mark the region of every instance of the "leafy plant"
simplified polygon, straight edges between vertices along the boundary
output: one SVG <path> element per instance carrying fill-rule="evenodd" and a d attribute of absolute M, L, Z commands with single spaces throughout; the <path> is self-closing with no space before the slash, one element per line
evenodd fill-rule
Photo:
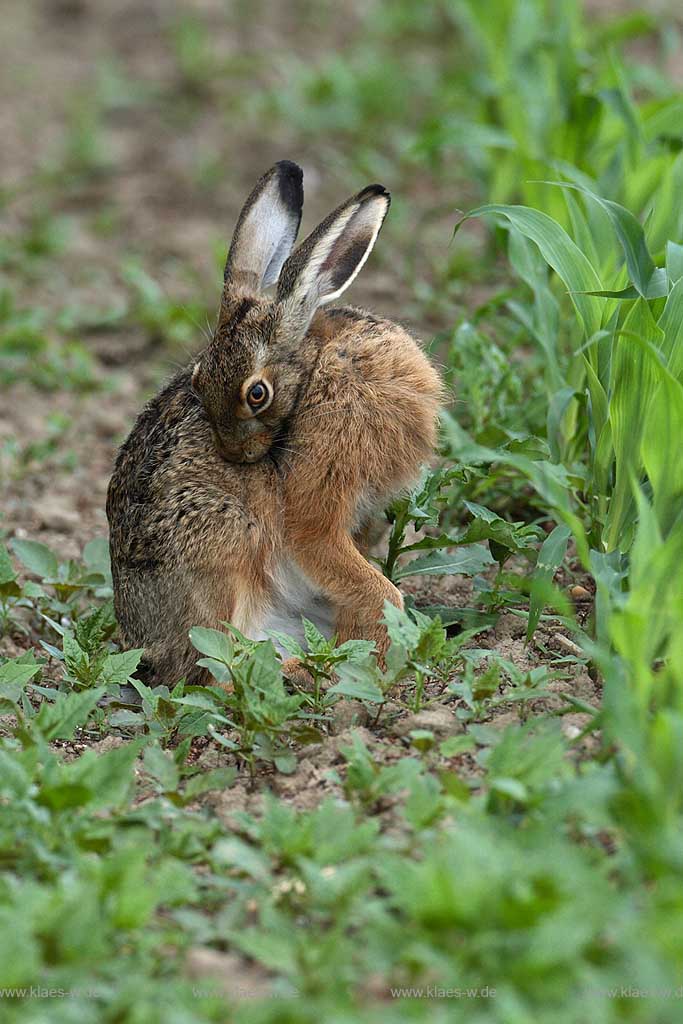
<path fill-rule="evenodd" d="M 54 552 L 46 545 L 40 542 L 15 538 L 11 543 L 12 550 L 27 570 L 40 579 L 40 584 L 25 583 L 23 593 L 37 610 L 44 610 L 60 616 L 77 616 L 79 612 L 79 599 L 89 593 L 101 598 L 111 597 L 111 575 L 107 542 L 99 539 L 88 542 L 83 549 L 83 560 L 79 562 L 72 560 L 60 562 Z"/>
<path fill-rule="evenodd" d="M 252 775 L 256 759 L 272 761 L 280 771 L 292 771 L 297 763 L 286 740 L 292 732 L 292 723 L 304 699 L 302 695 L 290 695 L 285 690 L 280 664 L 272 642 L 250 643 L 233 630 L 234 639 L 226 632 L 196 627 L 189 634 L 193 644 L 203 656 L 197 663 L 208 669 L 223 689 L 214 689 L 214 695 L 222 706 L 224 713 L 217 716 L 216 721 L 235 730 L 238 738 L 233 740 L 212 731 L 222 744 L 245 760 Z"/>
<path fill-rule="evenodd" d="M 323 690 L 323 685 L 331 682 L 339 665 L 346 662 L 353 663 L 366 658 L 373 648 L 372 642 L 361 640 L 350 640 L 338 645 L 336 636 L 328 640 L 311 621 L 302 618 L 306 649 L 295 639 L 284 634 L 273 632 L 271 637 L 292 656 L 298 658 L 303 668 L 310 674 L 313 685 L 312 692 L 303 692 L 303 706 L 310 706 L 315 713 L 323 712 L 337 700 L 331 689 Z"/>
<path fill-rule="evenodd" d="M 563 403 L 552 425 L 559 432 L 554 439 L 556 452 L 563 458 L 568 454 L 587 455 L 587 472 L 577 490 L 591 518 L 589 537 L 609 550 L 618 544 L 626 551 L 633 535 L 634 507 L 631 491 L 631 478 L 646 473 L 655 492 L 655 502 L 665 528 L 672 520 L 681 490 L 674 474 L 663 469 L 670 464 L 670 452 L 661 445 L 674 436 L 677 411 L 683 404 L 677 391 L 683 369 L 676 313 L 679 285 L 675 262 L 676 243 L 670 243 L 669 265 L 657 269 L 649 252 L 642 227 L 626 209 L 584 188 L 586 199 L 607 209 L 617 235 L 631 283 L 624 287 L 604 288 L 595 267 L 560 225 L 542 213 L 526 208 L 488 206 L 471 214 L 496 213 L 512 223 L 514 230 L 536 243 L 543 257 L 569 288 L 584 343 L 574 361 L 572 386 L 565 384 L 550 400 Z M 569 407 L 578 394 L 585 425 L 576 432 L 577 410 Z M 566 442 L 561 430 L 564 422 L 568 433 Z M 585 220 L 583 230 L 590 234 L 590 226 Z"/>

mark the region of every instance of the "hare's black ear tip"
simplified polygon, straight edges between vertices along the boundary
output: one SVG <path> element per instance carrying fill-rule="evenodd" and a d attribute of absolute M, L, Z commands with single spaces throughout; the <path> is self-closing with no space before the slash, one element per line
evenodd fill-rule
<path fill-rule="evenodd" d="M 387 202 L 387 207 L 391 202 L 391 193 L 381 184 L 376 183 L 368 186 L 359 194 L 358 199 L 363 200 L 377 197 L 381 197 L 385 198 Z"/>
<path fill-rule="evenodd" d="M 303 170 L 299 165 L 292 161 L 284 159 L 277 162 L 276 165 L 281 175 L 293 176 L 302 181 L 303 175 Z"/>
<path fill-rule="evenodd" d="M 290 160 L 280 160 L 276 165 L 278 176 L 279 191 L 282 199 L 286 206 L 294 210 L 300 210 L 303 204 L 303 171 L 300 166 Z"/>

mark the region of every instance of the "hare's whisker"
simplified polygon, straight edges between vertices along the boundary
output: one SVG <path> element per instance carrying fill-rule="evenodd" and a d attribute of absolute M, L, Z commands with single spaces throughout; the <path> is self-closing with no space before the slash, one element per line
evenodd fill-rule
<path fill-rule="evenodd" d="M 185 304 L 180 304 L 180 308 L 208 342 L 210 342 L 211 338 L 210 334 L 207 334 L 203 327 Z"/>
<path fill-rule="evenodd" d="M 284 448 L 276 445 L 274 447 L 277 453 L 282 453 L 286 452 L 291 455 L 304 459 L 312 465 L 315 465 L 314 460 L 309 456 L 301 452 L 294 449 L 288 448 Z"/>

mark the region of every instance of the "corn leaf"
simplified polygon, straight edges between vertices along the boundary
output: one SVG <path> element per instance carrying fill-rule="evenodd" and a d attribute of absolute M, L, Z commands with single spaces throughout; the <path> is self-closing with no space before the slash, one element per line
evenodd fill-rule
<path fill-rule="evenodd" d="M 600 329 L 602 316 L 602 303 L 594 296 L 588 294 L 591 290 L 598 291 L 603 287 L 594 267 L 561 225 L 544 213 L 524 206 L 495 204 L 489 204 L 470 211 L 456 226 L 454 234 L 467 219 L 491 214 L 503 216 L 522 234 L 536 244 L 547 263 L 553 268 L 565 285 L 588 337 L 593 335 Z"/>
<path fill-rule="evenodd" d="M 579 191 L 601 206 L 609 217 L 622 248 L 630 280 L 637 291 L 643 298 L 655 298 L 665 296 L 668 290 L 667 274 L 664 270 L 656 267 L 648 248 L 643 227 L 632 213 L 617 203 L 603 198 L 583 185 L 567 182 L 546 182 L 557 187 Z"/>
<path fill-rule="evenodd" d="M 663 338 L 660 346 L 667 366 L 672 375 L 677 379 L 683 381 L 683 276 L 673 286 L 658 322 L 658 327 L 663 333 Z"/>
<path fill-rule="evenodd" d="M 651 353 L 645 352 L 645 358 L 651 361 L 653 374 L 659 382 L 656 393 L 650 403 L 644 425 L 642 441 L 642 456 L 644 465 L 653 489 L 654 509 L 661 532 L 666 536 L 683 505 L 683 461 L 681 457 L 681 442 L 683 438 L 683 385 L 668 372 Z"/>
<path fill-rule="evenodd" d="M 654 321 L 648 304 L 642 297 L 635 304 L 624 322 L 622 330 L 615 333 L 611 362 L 610 419 L 616 463 L 616 479 L 607 519 L 605 540 L 608 550 L 618 547 L 627 551 L 631 538 L 625 527 L 632 518 L 633 506 L 632 481 L 640 476 L 642 467 L 641 452 L 641 441 L 644 423 L 657 387 L 658 379 L 648 352 L 648 346 L 660 347 L 664 335 Z"/>

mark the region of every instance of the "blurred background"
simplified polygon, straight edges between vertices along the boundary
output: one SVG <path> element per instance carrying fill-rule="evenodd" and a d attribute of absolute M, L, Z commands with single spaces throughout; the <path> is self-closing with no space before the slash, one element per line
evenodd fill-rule
<path fill-rule="evenodd" d="M 167 374 L 201 348 L 214 318 L 225 251 L 241 203 L 256 178 L 278 158 L 296 159 L 305 169 L 304 233 L 341 200 L 370 181 L 382 181 L 395 196 L 391 214 L 371 262 L 349 293 L 349 301 L 372 307 L 409 325 L 447 362 L 449 380 L 457 380 L 464 348 L 470 376 L 461 389 L 461 416 L 472 421 L 494 391 L 518 408 L 527 378 L 538 370 L 519 322 L 509 329 L 514 286 L 491 229 L 476 220 L 452 243 L 458 213 L 486 201 L 527 202 L 567 219 L 559 192 L 533 182 L 573 168 L 607 195 L 638 211 L 653 185 L 630 177 L 645 147 L 660 146 L 662 163 L 650 159 L 651 174 L 670 167 L 683 141 L 681 19 L 679 3 L 557 2 L 550 0 L 396 0 L 300 0 L 278 5 L 259 0 L 34 0 L 4 7 L 0 45 L 0 389 L 1 532 L 53 541 L 66 556 L 77 554 L 88 536 L 105 533 L 104 495 L 113 455 L 141 403 Z M 448 341 L 464 323 L 485 327 L 461 336 L 455 352 Z"/>

